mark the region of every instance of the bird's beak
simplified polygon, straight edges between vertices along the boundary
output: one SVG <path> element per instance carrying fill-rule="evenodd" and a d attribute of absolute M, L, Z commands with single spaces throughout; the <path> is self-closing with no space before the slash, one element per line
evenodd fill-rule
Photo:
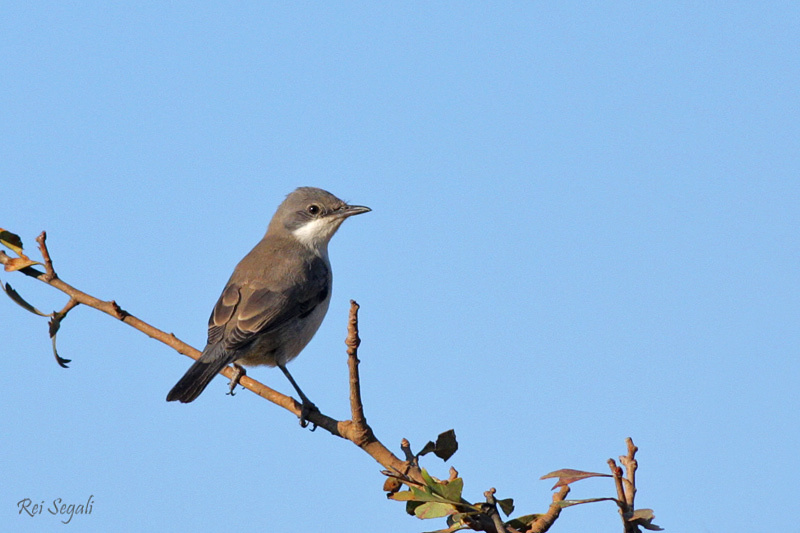
<path fill-rule="evenodd" d="M 347 205 L 332 213 L 333 216 L 337 218 L 346 218 L 355 215 L 366 213 L 372 210 L 368 207 L 364 206 L 352 205 Z"/>

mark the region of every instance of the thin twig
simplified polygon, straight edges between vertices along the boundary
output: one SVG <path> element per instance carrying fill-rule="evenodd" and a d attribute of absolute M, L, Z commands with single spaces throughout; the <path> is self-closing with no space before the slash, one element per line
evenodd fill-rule
<path fill-rule="evenodd" d="M 358 326 L 358 314 L 359 306 L 356 301 L 350 300 L 350 307 L 348 325 L 348 334 L 346 340 L 348 359 L 350 394 L 351 417 L 353 422 L 359 430 L 364 430 L 367 426 L 361 394 L 358 366 L 360 362 L 357 355 L 358 348 L 361 342 L 359 337 Z"/>
<path fill-rule="evenodd" d="M 629 436 L 626 440 L 627 448 L 627 455 L 619 457 L 620 462 L 625 469 L 627 482 L 624 486 L 625 492 L 625 500 L 632 512 L 635 508 L 634 503 L 636 491 L 635 478 L 636 471 L 638 467 L 638 463 L 635 458 L 635 455 L 638 450 Z"/>
<path fill-rule="evenodd" d="M 49 282 L 57 278 L 57 274 L 55 273 L 46 243 L 46 232 L 42 231 L 40 235 L 35 239 L 39 245 L 40 252 L 42 256 L 45 268 L 45 278 L 43 281 Z"/>
<path fill-rule="evenodd" d="M 67 314 L 70 310 L 79 305 L 80 302 L 72 298 L 70 298 L 65 306 L 62 310 L 57 312 L 58 315 L 60 315 L 62 320 Z"/>
<path fill-rule="evenodd" d="M 405 438 L 401 438 L 401 450 L 403 451 L 407 461 L 411 464 L 415 464 L 417 459 L 413 452 L 412 453 L 410 442 Z"/>
<path fill-rule="evenodd" d="M 628 520 L 634 509 L 627 501 L 624 483 L 626 481 L 623 477 L 623 469 L 617 465 L 613 459 L 609 459 L 608 463 L 614 478 L 617 492 L 617 502 L 618 508 L 624 527 L 625 533 L 637 533 L 640 531 L 636 524 L 633 523 Z"/>
<path fill-rule="evenodd" d="M 493 528 L 495 533 L 519 533 L 517 532 L 509 532 L 504 523 L 500 515 L 498 508 L 497 501 L 495 497 L 496 489 L 491 487 L 489 490 L 484 492 L 485 500 L 486 498 L 485 514 L 488 515 L 492 522 Z"/>

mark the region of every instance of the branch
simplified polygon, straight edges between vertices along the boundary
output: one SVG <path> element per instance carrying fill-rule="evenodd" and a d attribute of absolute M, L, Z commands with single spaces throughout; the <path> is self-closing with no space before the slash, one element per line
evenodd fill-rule
<path fill-rule="evenodd" d="M 563 508 L 560 502 L 564 501 L 570 490 L 569 486 L 565 484 L 557 493 L 553 494 L 553 500 L 547 512 L 537 517 L 531 524 L 527 533 L 546 533 L 559 516 Z"/>
<path fill-rule="evenodd" d="M 308 421 L 336 436 L 349 440 L 366 452 L 381 465 L 394 471 L 408 471 L 408 465 L 389 451 L 374 435 L 363 415 L 356 355 L 358 344 L 357 314 L 358 304 L 352 300 L 347 342 L 349 358 L 352 420 L 340 421 L 316 411 L 309 414 Z M 31 266 L 19 269 L 21 273 L 47 284 L 69 296 L 70 300 L 60 313 L 59 324 L 69 310 L 80 304 L 97 309 L 163 343 L 180 353 L 195 360 L 200 357 L 201 352 L 178 338 L 172 333 L 167 333 L 147 323 L 124 310 L 114 300 L 104 301 L 88 294 L 63 281 L 56 273 L 46 243 L 46 233 L 42 232 L 36 239 L 44 262 L 45 272 Z M 247 376 L 243 376 L 239 382 L 244 388 L 300 417 L 301 413 L 301 404 L 291 397 L 278 392 Z M 13 264 L 12 258 L 0 250 L 0 264 L 7 265 Z M 227 367 L 219 373 L 230 379 L 234 371 L 232 367 Z M 418 470 L 412 469 L 411 477 L 419 478 Z"/>
<path fill-rule="evenodd" d="M 484 507 L 484 513 L 488 515 L 492 523 L 492 528 L 484 530 L 493 533 L 520 533 L 515 530 L 506 527 L 500 515 L 498 508 L 497 501 L 495 497 L 496 489 L 493 487 L 483 493 L 486 500 L 486 504 Z"/>
<path fill-rule="evenodd" d="M 639 527 L 641 520 L 635 519 L 634 512 L 635 508 L 634 504 L 634 500 L 636 492 L 635 481 L 635 472 L 638 466 L 635 456 L 638 449 L 633 443 L 632 439 L 629 436 L 626 440 L 627 448 L 627 455 L 619 457 L 620 462 L 625 468 L 619 467 L 613 459 L 609 459 L 608 463 L 614 478 L 617 495 L 617 502 L 624 527 L 625 533 L 641 533 Z M 649 520 L 645 520 L 645 523 L 650 524 Z"/>
<path fill-rule="evenodd" d="M 360 379 L 358 370 L 358 366 L 360 362 L 357 356 L 357 351 L 361 341 L 358 334 L 358 315 L 359 305 L 352 299 L 349 304 L 351 304 L 348 323 L 348 335 L 345 342 L 347 346 L 350 390 L 350 400 L 352 421 L 358 428 L 363 429 L 367 427 L 361 395 L 360 386 Z"/>
<path fill-rule="evenodd" d="M 638 465 L 635 455 L 638 450 L 629 436 L 626 440 L 628 455 L 619 457 L 620 463 L 624 466 L 626 473 L 626 478 L 627 482 L 624 487 L 625 500 L 631 509 L 634 509 L 634 501 L 636 492 L 635 475 Z"/>
<path fill-rule="evenodd" d="M 497 533 L 520 533 L 501 519 L 498 506 L 508 515 L 513 509 L 512 499 L 496 501 L 494 488 L 484 493 L 487 502 L 474 506 L 461 497 L 463 482 L 452 467 L 449 481 L 437 481 L 419 467 L 418 457 L 432 451 L 445 461 L 457 450 L 457 444 L 453 430 L 440 434 L 435 444 L 429 441 L 420 453 L 414 454 L 408 441 L 404 438 L 401 444 L 404 460 L 391 453 L 375 436 L 366 419 L 361 393 L 358 352 L 360 341 L 358 329 L 358 304 L 351 300 L 346 341 L 348 360 L 350 413 L 351 419 L 339 421 L 316 410 L 308 414 L 306 420 L 334 435 L 350 441 L 387 469 L 383 473 L 389 476 L 384 487 L 390 498 L 413 503 L 414 491 L 398 493 L 402 484 L 423 491 L 422 505 L 407 508 L 412 513 L 430 503 L 434 515 L 441 510 L 432 505 L 452 505 L 455 510 L 469 509 L 460 519 L 462 525 L 475 530 Z M 79 290 L 60 279 L 55 270 L 46 242 L 46 233 L 42 232 L 36 240 L 44 263 L 34 262 L 22 254 L 21 240 L 15 235 L 0 229 L 1 241 L 17 253 L 21 257 L 13 259 L 0 250 L 0 262 L 9 271 L 17 270 L 65 293 L 69 299 L 63 310 L 45 315 L 26 303 L 9 287 L 4 287 L 13 299 L 28 310 L 50 318 L 50 334 L 53 339 L 55 353 L 55 333 L 70 310 L 81 304 L 99 310 L 165 344 L 180 353 L 196 360 L 202 353 L 170 333 L 165 332 L 143 321 L 121 308 L 114 300 L 104 301 Z M 628 438 L 628 456 L 619 458 L 628 471 L 627 479 L 628 487 L 623 488 L 622 469 L 609 459 L 618 489 L 620 509 L 627 532 L 637 531 L 636 522 L 649 524 L 649 516 L 632 517 L 636 463 L 634 457 L 636 449 Z M 241 386 L 299 417 L 302 413 L 302 405 L 293 398 L 280 393 L 245 375 L 238 381 Z M 555 495 L 547 513 L 523 518 L 536 518 L 527 523 L 526 533 L 542 533 L 548 530 L 560 514 L 570 487 L 564 486 Z M 226 366 L 220 373 L 230 379 L 236 370 Z M 69 360 L 61 359 L 56 352 L 58 363 L 65 367 Z M 44 272 L 34 267 L 35 263 L 44 265 Z"/>

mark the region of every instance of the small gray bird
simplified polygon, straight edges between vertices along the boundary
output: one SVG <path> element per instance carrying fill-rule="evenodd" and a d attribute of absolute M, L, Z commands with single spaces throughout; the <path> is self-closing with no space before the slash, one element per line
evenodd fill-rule
<path fill-rule="evenodd" d="M 327 247 L 331 238 L 346 218 L 371 211 L 368 207 L 347 204 L 328 192 L 317 188 L 301 187 L 290 193 L 276 211 L 263 238 L 238 264 L 214 307 L 209 320 L 207 344 L 201 356 L 189 369 L 167 395 L 167 401 L 191 402 L 200 395 L 209 383 L 226 365 L 233 363 L 238 373 L 231 382 L 231 393 L 244 370 L 240 365 L 256 365 L 279 366 L 300 396 L 305 414 L 313 405 L 297 385 L 285 365 L 299 354 L 316 333 L 327 311 L 331 296 L 332 276 Z"/>

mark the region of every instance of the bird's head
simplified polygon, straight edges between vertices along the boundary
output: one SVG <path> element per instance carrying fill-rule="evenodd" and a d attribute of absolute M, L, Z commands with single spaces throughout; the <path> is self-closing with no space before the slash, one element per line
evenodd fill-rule
<path fill-rule="evenodd" d="M 308 187 L 300 187 L 288 195 L 276 212 L 270 224 L 268 232 L 277 231 L 288 231 L 292 237 L 305 246 L 319 253 L 324 253 L 330 240 L 345 219 L 351 216 L 371 211 L 369 207 L 348 204 L 327 191 L 318 188 Z"/>

